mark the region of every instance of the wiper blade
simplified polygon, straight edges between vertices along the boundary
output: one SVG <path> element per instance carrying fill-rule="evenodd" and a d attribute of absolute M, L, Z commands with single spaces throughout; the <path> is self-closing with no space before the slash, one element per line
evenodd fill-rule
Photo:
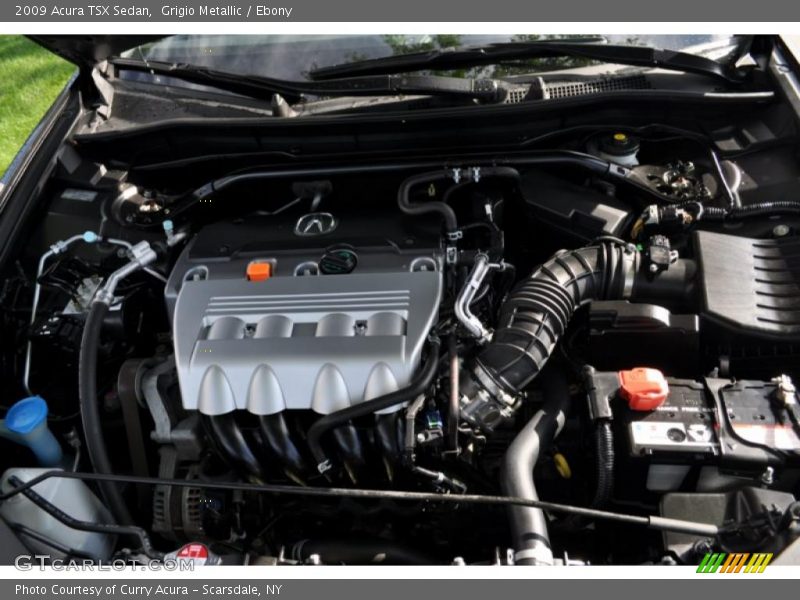
<path fill-rule="evenodd" d="M 642 46 L 548 41 L 499 43 L 472 47 L 450 48 L 352 62 L 313 70 L 309 74 L 312 79 L 319 81 L 337 77 L 394 74 L 427 69 L 445 70 L 487 65 L 519 60 L 557 57 L 579 57 L 609 63 L 665 69 L 708 76 L 734 84 L 743 83 L 745 75 L 732 66 L 726 65 L 705 57 L 679 51 L 665 50 Z"/>
<path fill-rule="evenodd" d="M 506 89 L 502 83 L 491 79 L 476 79 L 419 75 L 402 75 L 384 74 L 308 82 L 292 81 L 266 77 L 236 74 L 188 64 L 121 58 L 114 58 L 109 61 L 118 68 L 151 73 L 172 77 L 191 83 L 210 86 L 222 90 L 258 99 L 269 100 L 277 93 L 289 102 L 295 102 L 307 95 L 318 96 L 444 95 L 474 99 L 489 102 L 499 102 L 505 98 Z"/>

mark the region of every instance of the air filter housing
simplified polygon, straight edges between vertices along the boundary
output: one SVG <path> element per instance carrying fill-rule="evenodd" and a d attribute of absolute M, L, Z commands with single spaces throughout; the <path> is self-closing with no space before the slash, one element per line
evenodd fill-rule
<path fill-rule="evenodd" d="M 727 326 L 764 336 L 800 338 L 800 238 L 794 237 L 769 240 L 752 239 L 711 232 L 701 231 L 695 233 L 694 245 L 701 272 L 704 316 Z"/>

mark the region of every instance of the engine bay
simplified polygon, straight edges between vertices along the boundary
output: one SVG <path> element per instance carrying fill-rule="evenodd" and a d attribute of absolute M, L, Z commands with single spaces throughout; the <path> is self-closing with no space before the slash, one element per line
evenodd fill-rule
<path fill-rule="evenodd" d="M 475 157 L 238 168 L 177 165 L 173 171 L 124 168 L 124 160 L 99 161 L 89 133 L 66 147 L 40 192 L 37 210 L 4 270 L 2 340 L 5 422 L 1 515 L 28 545 L 95 560 L 161 558 L 190 542 L 204 544 L 214 561 L 235 564 L 695 564 L 711 549 L 779 552 L 800 535 L 800 409 L 795 383 L 800 377 L 800 168 L 794 143 L 757 143 L 737 149 L 674 125 L 592 125 L 551 134 L 524 152 L 491 154 L 475 146 Z"/>

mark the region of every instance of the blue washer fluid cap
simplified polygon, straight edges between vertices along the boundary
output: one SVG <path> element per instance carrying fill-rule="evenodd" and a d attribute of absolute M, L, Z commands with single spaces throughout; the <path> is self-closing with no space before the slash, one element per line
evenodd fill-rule
<path fill-rule="evenodd" d="M 83 235 L 83 240 L 87 243 L 94 243 L 98 241 L 98 235 L 94 232 L 90 231 L 86 231 Z"/>
<path fill-rule="evenodd" d="M 46 421 L 48 413 L 48 406 L 45 400 L 38 395 L 25 398 L 15 403 L 8 411 L 6 415 L 5 422 L 8 429 L 13 432 L 22 435 L 29 434 L 41 424 Z"/>

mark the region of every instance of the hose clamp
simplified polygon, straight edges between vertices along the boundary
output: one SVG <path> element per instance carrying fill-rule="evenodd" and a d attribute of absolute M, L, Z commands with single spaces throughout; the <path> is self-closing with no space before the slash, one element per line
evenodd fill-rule
<path fill-rule="evenodd" d="M 514 558 L 516 563 L 523 561 L 533 561 L 534 565 L 551 566 L 554 564 L 554 560 L 552 551 L 549 546 L 540 540 L 535 540 L 532 548 L 528 548 L 514 552 Z"/>
<path fill-rule="evenodd" d="M 475 367 L 472 371 L 472 375 L 481 388 L 486 391 L 489 395 L 497 400 L 503 405 L 514 408 L 518 405 L 519 400 L 519 396 L 514 396 L 505 391 L 490 375 L 485 368 L 480 362 L 476 361 Z"/>
<path fill-rule="evenodd" d="M 632 296 L 635 279 L 640 263 L 640 253 L 631 243 L 622 250 L 622 260 L 625 265 L 622 297 L 626 299 Z"/>
<path fill-rule="evenodd" d="M 101 288 L 97 290 L 93 299 L 93 303 L 100 303 L 105 304 L 110 306 L 114 300 L 114 293 L 104 288 Z"/>

